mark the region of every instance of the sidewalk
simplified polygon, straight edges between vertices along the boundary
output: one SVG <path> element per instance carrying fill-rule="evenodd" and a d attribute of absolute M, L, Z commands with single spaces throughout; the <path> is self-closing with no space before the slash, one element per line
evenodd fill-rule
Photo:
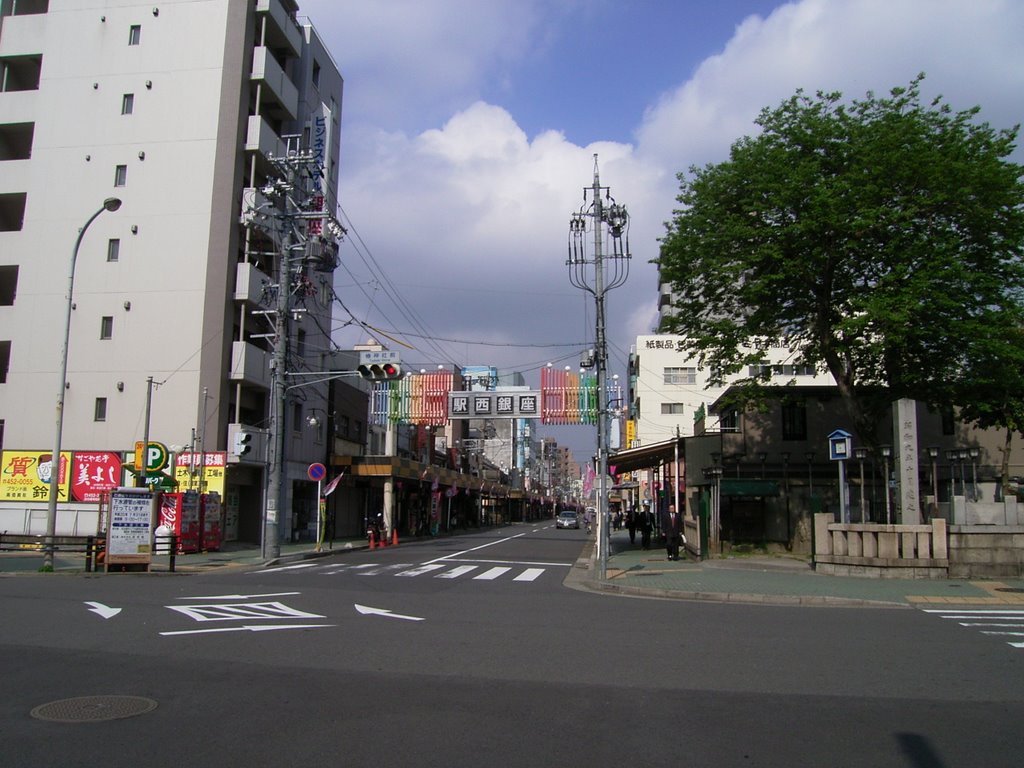
<path fill-rule="evenodd" d="M 1015 605 L 1024 608 L 1024 580 L 974 581 L 959 579 L 930 580 L 833 576 L 816 573 L 807 560 L 792 556 L 742 556 L 697 560 L 689 553 L 679 561 L 668 561 L 664 548 L 653 547 L 645 552 L 638 543 L 631 546 L 627 531 L 612 532 L 605 580 L 599 580 L 593 542 L 589 545 L 586 555 L 577 565 L 594 570 L 594 575 L 582 587 L 607 593 L 681 599 L 784 605 L 908 606 L 926 603 L 945 604 Z"/>
<path fill-rule="evenodd" d="M 600 580 L 594 538 L 588 540 L 565 582 L 568 587 L 600 593 L 674 599 L 781 605 L 826 606 L 877 606 L 904 607 L 923 604 L 1024 606 L 1024 580 L 991 581 L 890 579 L 830 576 L 815 572 L 806 560 L 788 556 L 739 556 L 698 561 L 688 554 L 678 561 L 668 561 L 663 548 L 640 549 L 639 540 L 631 547 L 626 530 L 612 532 L 606 577 Z M 175 559 L 175 573 L 197 573 L 236 567 L 274 566 L 368 548 L 367 540 L 360 537 L 327 543 L 319 553 L 311 542 L 282 543 L 279 557 L 267 561 L 256 544 L 227 543 L 222 551 L 179 555 Z M 0 577 L 37 574 L 42 562 L 42 553 L 32 551 L 0 554 Z M 54 571 L 64 574 L 84 573 L 84 556 L 57 554 Z M 154 556 L 151 572 L 169 574 L 169 558 L 165 555 Z M 510 530 L 553 524 L 549 521 L 505 525 Z M 414 548 L 433 539 L 409 539 L 398 546 Z"/>

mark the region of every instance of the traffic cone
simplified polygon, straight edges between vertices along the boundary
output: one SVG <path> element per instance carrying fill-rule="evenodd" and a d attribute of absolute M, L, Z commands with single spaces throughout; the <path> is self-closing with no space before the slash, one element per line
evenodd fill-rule
<path fill-rule="evenodd" d="M 368 535 L 369 537 L 369 549 L 376 549 L 376 541 L 374 531 L 370 530 Z"/>
<path fill-rule="evenodd" d="M 399 542 L 397 528 L 393 529 L 391 545 L 396 546 L 400 543 Z"/>

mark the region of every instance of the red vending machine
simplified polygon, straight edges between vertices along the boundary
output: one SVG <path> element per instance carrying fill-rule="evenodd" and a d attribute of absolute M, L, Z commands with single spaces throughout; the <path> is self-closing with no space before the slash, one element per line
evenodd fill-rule
<path fill-rule="evenodd" d="M 219 551 L 223 540 L 223 509 L 219 493 L 211 492 L 202 495 L 202 550 L 207 551 Z"/>
<path fill-rule="evenodd" d="M 177 538 L 177 553 L 181 554 L 198 552 L 201 544 L 200 511 L 200 503 L 199 494 L 194 491 L 187 491 L 182 493 L 163 493 L 161 497 L 159 518 L 159 524 L 167 527 Z"/>

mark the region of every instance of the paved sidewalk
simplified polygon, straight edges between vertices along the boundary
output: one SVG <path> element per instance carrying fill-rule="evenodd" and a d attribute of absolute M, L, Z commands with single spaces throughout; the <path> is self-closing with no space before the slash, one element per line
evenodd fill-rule
<path fill-rule="evenodd" d="M 905 607 L 929 603 L 953 605 L 999 605 L 1024 607 L 1024 580 L 989 581 L 889 579 L 833 576 L 816 573 L 805 559 L 787 556 L 743 556 L 711 559 L 701 562 L 688 555 L 679 561 L 668 561 L 663 548 L 641 549 L 639 542 L 631 547 L 627 531 L 612 532 L 606 579 L 599 579 L 594 538 L 589 539 L 565 583 L 571 587 L 599 593 L 657 598 L 784 605 L 826 606 L 880 606 Z M 240 567 L 271 566 L 369 548 L 364 537 L 326 543 L 319 553 L 311 542 L 281 544 L 279 558 L 265 560 L 258 545 L 227 543 L 222 551 L 179 555 L 175 559 L 175 573 L 188 574 Z M 30 551 L 0 554 L 0 577 L 37 574 L 42 562 L 42 553 Z M 55 572 L 62 574 L 84 573 L 84 556 L 58 554 L 55 559 Z M 151 572 L 169 575 L 169 558 L 165 555 L 154 556 Z M 511 524 L 493 531 L 520 532 L 523 527 L 553 526 L 550 520 L 524 524 Z M 435 539 L 411 539 L 400 543 L 399 547 L 412 547 Z"/>
<path fill-rule="evenodd" d="M 588 558 L 577 564 L 596 572 L 584 587 L 609 593 L 668 598 L 785 605 L 908 606 L 925 603 L 950 604 L 1002 604 L 1024 606 L 1024 580 L 988 581 L 971 581 L 960 579 L 931 580 L 833 576 L 816 573 L 807 559 L 788 556 L 736 556 L 698 561 L 690 554 L 678 561 L 668 561 L 664 548 L 642 549 L 638 544 L 630 546 L 627 531 L 612 532 L 606 577 L 603 581 L 597 578 L 598 565 L 589 546 Z"/>

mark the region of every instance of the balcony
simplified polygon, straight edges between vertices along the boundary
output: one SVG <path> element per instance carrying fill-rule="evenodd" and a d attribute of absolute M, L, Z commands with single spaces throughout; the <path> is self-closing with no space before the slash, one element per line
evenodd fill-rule
<path fill-rule="evenodd" d="M 283 157 L 285 153 L 285 145 L 267 121 L 259 116 L 249 116 L 248 121 L 248 126 L 245 150 L 258 153 L 258 167 L 261 172 L 268 173 L 274 170 L 266 160 L 271 157 Z"/>
<path fill-rule="evenodd" d="M 247 385 L 269 390 L 271 383 L 270 354 L 249 343 L 235 341 L 232 346 L 232 363 L 229 377 L 231 381 L 241 382 Z"/>
<path fill-rule="evenodd" d="M 249 263 L 241 263 L 237 265 L 236 278 L 236 284 L 234 296 L 235 300 L 244 301 L 250 305 L 263 308 L 269 308 L 272 303 L 272 297 L 268 289 L 272 282 L 267 275 Z"/>
<path fill-rule="evenodd" d="M 290 54 L 297 57 L 301 54 L 301 50 L 303 39 L 302 32 L 280 0 L 257 0 L 256 7 L 257 15 L 268 14 L 270 22 L 267 26 L 267 42 L 274 47 L 287 49 Z"/>
<path fill-rule="evenodd" d="M 268 48 L 263 47 L 254 48 L 251 81 L 262 83 L 265 87 L 262 93 L 263 104 L 273 103 L 280 107 L 285 114 L 285 119 L 296 120 L 298 113 L 298 90 L 288 77 Z"/>

